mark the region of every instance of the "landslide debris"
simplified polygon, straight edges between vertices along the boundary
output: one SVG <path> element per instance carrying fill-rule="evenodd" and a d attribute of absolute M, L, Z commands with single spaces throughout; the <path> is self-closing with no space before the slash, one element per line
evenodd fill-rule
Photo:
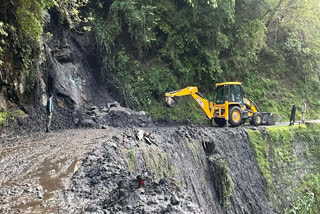
<path fill-rule="evenodd" d="M 145 112 L 136 112 L 128 108 L 122 107 L 117 101 L 100 107 L 96 106 L 89 106 L 85 108 L 80 108 L 76 110 L 56 106 L 53 114 L 51 130 L 61 130 L 73 128 L 88 128 L 105 129 L 108 127 L 116 127 L 120 128 L 133 127 L 147 127 L 154 126 L 156 123 L 151 117 L 147 116 Z M 46 111 L 44 107 L 33 109 L 34 110 L 23 115 L 12 118 L 7 124 L 0 128 L 0 136 L 4 138 L 10 136 L 26 135 L 32 132 L 42 132 L 45 130 L 46 120 Z"/>
<path fill-rule="evenodd" d="M 184 127 L 166 128 L 125 129 L 122 134 L 114 136 L 92 152 L 85 158 L 78 170 L 64 186 L 60 199 L 59 210 L 66 212 L 105 213 L 274 213 L 266 193 L 264 179 L 259 170 L 250 148 L 246 133 L 243 129 L 225 129 L 190 127 Z M 138 183 L 137 176 L 145 176 L 145 185 L 141 194 Z M 224 182 L 225 178 L 230 181 Z"/>
<path fill-rule="evenodd" d="M 110 141 L 105 143 L 98 149 L 92 152 L 87 156 L 78 170 L 67 185 L 62 194 L 63 201 L 60 205 L 59 209 L 63 212 L 75 213 L 79 212 L 92 213 L 203 213 L 197 204 L 193 203 L 191 197 L 187 193 L 179 188 L 172 178 L 162 178 L 158 180 L 153 175 L 149 175 L 147 171 L 142 175 L 146 181 L 143 189 L 139 188 L 139 181 L 134 173 L 129 173 L 126 162 L 120 149 L 115 142 Z"/>

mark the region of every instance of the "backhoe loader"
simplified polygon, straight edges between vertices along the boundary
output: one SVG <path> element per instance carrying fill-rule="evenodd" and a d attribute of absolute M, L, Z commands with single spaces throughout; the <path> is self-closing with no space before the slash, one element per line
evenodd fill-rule
<path fill-rule="evenodd" d="M 251 100 L 245 96 L 242 86 L 241 82 L 224 82 L 222 83 L 217 83 L 216 86 L 217 91 L 216 95 L 216 99 L 215 103 L 211 102 L 206 99 L 198 92 L 198 88 L 193 86 L 182 89 L 175 91 L 165 93 L 166 102 L 171 108 L 176 104 L 175 97 L 191 95 L 192 97 L 201 108 L 209 119 L 214 120 L 217 125 L 221 127 L 229 124 L 235 127 L 245 123 L 248 118 L 251 124 L 256 126 L 263 125 L 274 125 L 273 114 L 268 112 L 261 112 L 257 105 Z"/>

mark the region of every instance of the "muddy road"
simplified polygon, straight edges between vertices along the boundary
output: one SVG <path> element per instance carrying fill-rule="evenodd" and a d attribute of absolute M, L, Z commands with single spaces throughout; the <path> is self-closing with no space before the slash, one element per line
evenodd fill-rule
<path fill-rule="evenodd" d="M 61 189 L 61 183 L 76 171 L 85 154 L 99 146 L 109 138 L 121 131 L 109 127 L 108 129 L 75 129 L 49 133 L 34 133 L 27 136 L 19 137 L 15 137 L 1 141 L 0 158 L 0 213 L 57 213 L 57 204 L 56 195 Z"/>

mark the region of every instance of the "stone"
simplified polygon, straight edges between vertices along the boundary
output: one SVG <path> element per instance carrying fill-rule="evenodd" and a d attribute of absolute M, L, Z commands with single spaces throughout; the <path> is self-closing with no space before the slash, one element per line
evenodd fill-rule
<path fill-rule="evenodd" d="M 120 107 L 120 104 L 116 101 L 112 103 L 108 103 L 107 106 L 108 109 L 116 107 Z"/>
<path fill-rule="evenodd" d="M 180 202 L 178 198 L 175 194 L 172 194 L 171 198 L 170 199 L 170 203 L 175 206 L 180 204 Z"/>
<path fill-rule="evenodd" d="M 105 125 L 101 125 L 101 129 L 107 129 L 107 126 Z"/>
<path fill-rule="evenodd" d="M 85 127 L 89 127 L 94 128 L 96 126 L 96 122 L 95 122 L 91 119 L 86 119 L 81 121 L 81 125 Z"/>
<path fill-rule="evenodd" d="M 143 116 L 146 116 L 146 112 L 144 111 L 140 111 L 136 114 Z"/>
<path fill-rule="evenodd" d="M 142 141 L 144 137 L 144 133 L 146 132 L 142 131 L 144 130 L 138 129 L 136 131 L 136 138 L 140 141 Z"/>
<path fill-rule="evenodd" d="M 39 199 L 43 199 L 43 196 L 41 192 L 39 191 L 37 192 L 37 196 Z"/>
<path fill-rule="evenodd" d="M 61 63 L 73 62 L 73 58 L 71 50 L 67 48 L 57 48 L 56 50 L 55 48 L 54 54 L 55 58 Z"/>

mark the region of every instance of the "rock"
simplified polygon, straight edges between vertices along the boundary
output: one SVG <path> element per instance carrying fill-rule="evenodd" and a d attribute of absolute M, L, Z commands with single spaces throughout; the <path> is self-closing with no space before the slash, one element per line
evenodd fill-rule
<path fill-rule="evenodd" d="M 175 194 L 173 194 L 170 199 L 170 203 L 175 206 L 180 204 L 180 202 L 178 198 Z"/>
<path fill-rule="evenodd" d="M 107 126 L 105 125 L 101 125 L 101 129 L 107 129 Z"/>
<path fill-rule="evenodd" d="M 51 19 L 50 15 L 47 10 L 44 10 L 43 13 L 43 18 L 45 25 L 48 25 L 50 23 Z"/>
<path fill-rule="evenodd" d="M 43 199 L 43 197 L 42 192 L 38 191 L 37 192 L 37 196 L 39 199 Z"/>
<path fill-rule="evenodd" d="M 146 112 L 144 111 L 140 111 L 136 114 L 143 116 L 146 116 Z"/>
<path fill-rule="evenodd" d="M 144 133 L 146 133 L 144 131 L 140 129 L 136 129 L 136 138 L 140 141 L 142 141 L 144 137 Z"/>
<path fill-rule="evenodd" d="M 110 147 L 111 147 L 115 149 L 119 148 L 118 147 L 116 143 L 111 142 L 109 143 Z"/>
<path fill-rule="evenodd" d="M 61 63 L 73 62 L 73 58 L 71 50 L 68 48 L 64 48 L 64 47 L 62 48 L 56 48 L 54 52 L 54 55 L 57 60 Z"/>
<path fill-rule="evenodd" d="M 75 125 L 79 125 L 78 124 L 80 120 L 79 118 L 74 118 L 73 122 L 74 122 Z"/>
<path fill-rule="evenodd" d="M 103 112 L 108 113 L 110 109 L 108 107 L 104 107 L 100 110 Z"/>
<path fill-rule="evenodd" d="M 80 122 L 82 126 L 86 127 L 90 127 L 93 128 L 97 125 L 96 122 L 95 122 L 91 119 L 85 119 Z"/>
<path fill-rule="evenodd" d="M 116 107 L 116 108 L 119 107 L 120 107 L 120 103 L 119 103 L 116 101 L 112 103 L 108 103 L 107 106 L 108 109 Z"/>

